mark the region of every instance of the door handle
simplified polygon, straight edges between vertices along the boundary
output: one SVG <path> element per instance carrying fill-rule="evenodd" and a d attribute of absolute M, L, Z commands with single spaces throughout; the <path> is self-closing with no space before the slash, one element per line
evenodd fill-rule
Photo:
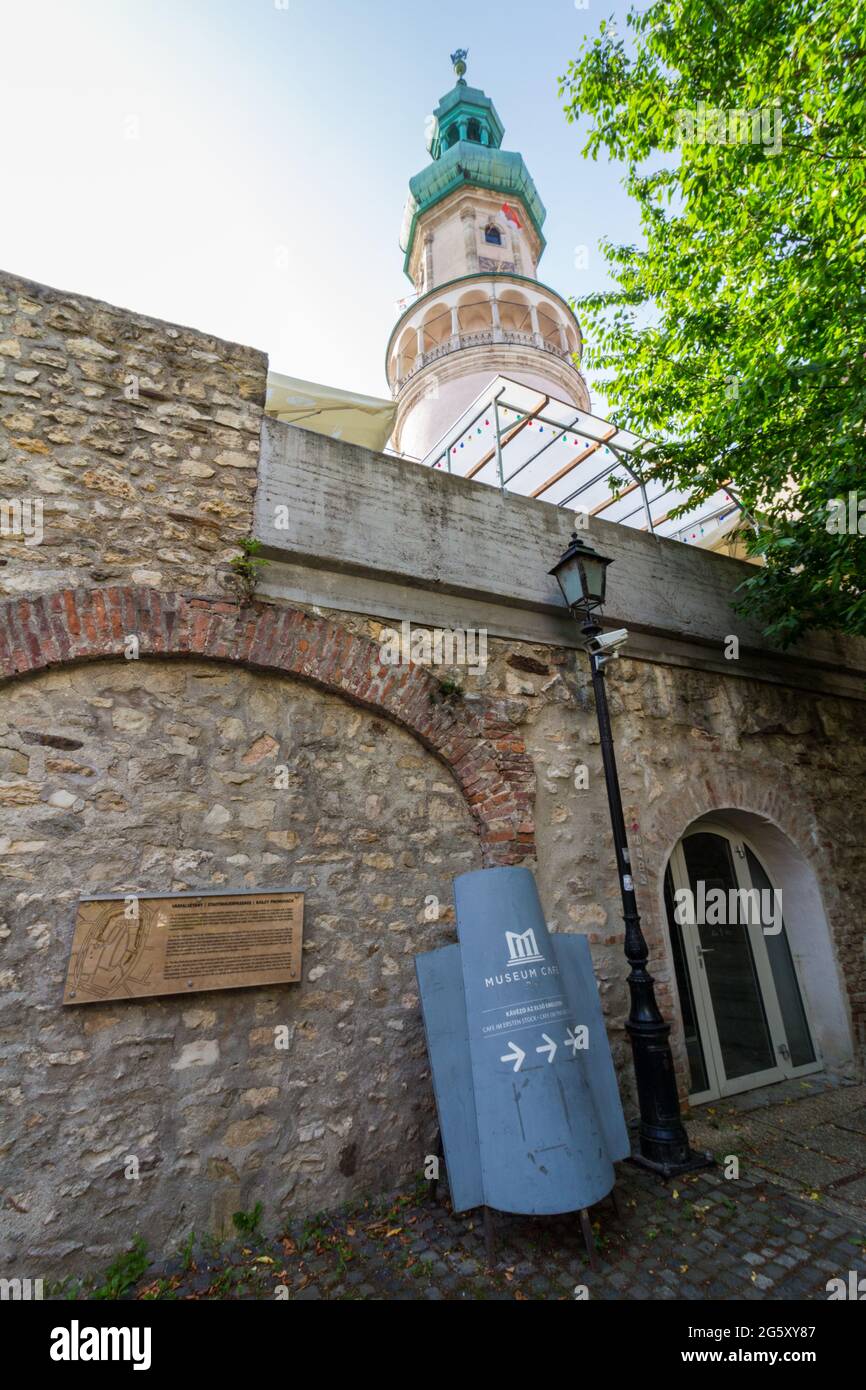
<path fill-rule="evenodd" d="M 705 948 L 699 945 L 697 947 L 698 961 L 699 969 L 706 970 L 703 961 L 704 955 L 713 953 L 714 948 Z"/>

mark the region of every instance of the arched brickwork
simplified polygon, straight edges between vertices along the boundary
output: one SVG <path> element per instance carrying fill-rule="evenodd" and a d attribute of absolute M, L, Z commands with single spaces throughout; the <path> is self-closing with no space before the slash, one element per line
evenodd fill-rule
<path fill-rule="evenodd" d="M 6 599 L 0 602 L 0 679 L 9 679 L 68 663 L 115 656 L 124 660 L 124 638 L 137 637 L 140 657 L 196 656 L 300 678 L 394 720 L 413 734 L 451 770 L 477 822 L 485 864 L 514 864 L 534 855 L 534 770 L 523 743 L 509 722 L 503 704 L 494 700 L 444 702 L 437 682 L 423 666 L 383 666 L 376 645 L 329 620 L 294 609 L 256 602 L 242 607 L 234 602 L 145 588 L 107 587 L 67 589 L 36 597 Z"/>
<path fill-rule="evenodd" d="M 822 877 L 827 877 L 817 820 L 811 806 L 803 805 L 793 796 L 791 788 L 769 778 L 758 779 L 754 776 L 744 776 L 734 768 L 718 767 L 680 788 L 676 799 L 662 798 L 646 818 L 645 829 L 660 844 L 659 864 L 666 865 L 674 847 L 685 832 L 696 820 L 717 810 L 732 807 L 763 817 L 783 831 Z"/>

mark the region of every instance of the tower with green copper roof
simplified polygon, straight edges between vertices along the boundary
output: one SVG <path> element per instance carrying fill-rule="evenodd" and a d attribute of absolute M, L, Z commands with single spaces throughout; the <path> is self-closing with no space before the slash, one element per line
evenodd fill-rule
<path fill-rule="evenodd" d="M 564 298 L 538 280 L 537 267 L 544 250 L 545 209 L 522 155 L 502 148 L 504 125 L 490 96 L 465 81 L 467 50 L 458 49 L 451 57 L 457 80 L 426 121 L 428 164 L 410 180 L 400 240 L 406 274 L 415 288 L 389 339 L 386 362 L 389 384 L 399 405 L 393 443 L 403 453 L 420 459 L 472 399 L 497 375 L 506 375 L 586 409 L 589 405 L 588 391 L 578 368 L 581 345 L 579 325 Z"/>

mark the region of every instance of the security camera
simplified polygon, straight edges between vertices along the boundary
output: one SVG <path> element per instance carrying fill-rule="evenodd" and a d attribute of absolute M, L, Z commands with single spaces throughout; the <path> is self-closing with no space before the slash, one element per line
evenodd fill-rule
<path fill-rule="evenodd" d="M 588 639 L 587 648 L 589 654 L 599 659 L 597 664 L 601 665 L 611 659 L 618 657 L 620 648 L 628 641 L 629 633 L 627 629 L 622 628 L 600 633 Z"/>

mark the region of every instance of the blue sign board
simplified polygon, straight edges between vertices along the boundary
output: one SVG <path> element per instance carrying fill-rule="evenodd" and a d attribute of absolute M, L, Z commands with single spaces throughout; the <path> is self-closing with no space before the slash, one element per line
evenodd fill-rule
<path fill-rule="evenodd" d="M 454 881 L 459 944 L 416 956 L 416 968 L 451 1195 L 455 1211 L 483 1205 L 508 1213 L 551 1214 L 588 1208 L 609 1193 L 614 1183 L 614 1163 L 631 1152 L 586 938 L 548 932 L 532 872 L 523 868 L 494 868 L 461 875 Z"/>

